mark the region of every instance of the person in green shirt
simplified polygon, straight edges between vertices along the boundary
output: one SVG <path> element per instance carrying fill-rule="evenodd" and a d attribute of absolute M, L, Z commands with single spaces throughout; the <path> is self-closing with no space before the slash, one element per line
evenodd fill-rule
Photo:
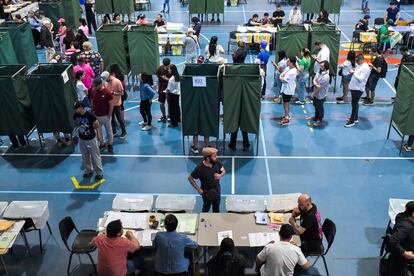
<path fill-rule="evenodd" d="M 311 64 L 311 54 L 309 50 L 310 49 L 305 48 L 301 50 L 301 54 L 302 58 L 300 60 L 297 56 L 298 63 L 296 64 L 299 74 L 297 78 L 297 82 L 296 93 L 298 97 L 298 101 L 294 103 L 297 104 L 301 105 L 305 103 L 305 95 L 307 91 L 306 84 L 309 78 L 309 71 Z"/>
<path fill-rule="evenodd" d="M 389 54 L 391 46 L 391 42 L 389 30 L 389 27 L 393 25 L 394 23 L 395 22 L 391 19 L 386 20 L 386 24 L 382 25 L 379 30 L 379 48 L 383 53 L 384 59 Z"/>

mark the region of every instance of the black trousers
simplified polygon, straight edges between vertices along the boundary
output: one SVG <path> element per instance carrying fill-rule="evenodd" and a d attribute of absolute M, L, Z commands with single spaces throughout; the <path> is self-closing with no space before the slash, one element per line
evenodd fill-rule
<path fill-rule="evenodd" d="M 117 124 L 115 120 L 115 116 L 121 126 L 122 132 L 125 133 L 126 131 L 125 124 L 123 120 L 122 121 L 121 112 L 121 106 L 115 106 L 113 107 L 112 122 L 111 120 L 113 132 L 115 133 L 117 128 Z"/>
<path fill-rule="evenodd" d="M 209 212 L 209 211 L 212 205 L 212 209 L 213 213 L 219 213 L 220 211 L 220 205 L 221 195 L 220 188 L 216 190 L 217 192 L 217 196 L 214 200 L 210 200 L 204 195 L 202 196 L 203 202 L 202 212 Z"/>
<path fill-rule="evenodd" d="M 360 99 L 363 93 L 362 91 L 356 90 L 351 90 L 352 100 L 351 104 L 352 106 L 352 111 L 350 120 L 353 122 L 356 120 L 358 120 L 359 102 Z"/>
<path fill-rule="evenodd" d="M 312 13 L 308 13 L 306 16 L 306 20 L 308 21 L 314 18 L 314 14 Z"/>
<path fill-rule="evenodd" d="M 407 265 L 408 262 L 407 261 L 404 257 L 391 254 L 389 257 L 389 276 L 405 276 L 405 269 Z"/>
<path fill-rule="evenodd" d="M 238 130 L 232 133 L 231 132 L 231 137 L 229 146 L 231 147 L 235 147 L 236 146 L 236 142 L 238 133 Z M 244 148 L 246 148 L 250 147 L 248 136 L 248 133 L 243 131 L 241 131 L 243 139 L 243 144 Z"/>
<path fill-rule="evenodd" d="M 318 121 L 322 121 L 324 117 L 324 105 L 325 99 L 318 99 L 314 98 L 313 100 L 313 104 L 315 108 L 315 119 Z"/>
<path fill-rule="evenodd" d="M 177 126 L 181 119 L 180 120 L 181 115 L 179 102 L 179 98 L 180 96 L 175 94 L 169 93 L 168 94 L 167 98 L 168 102 L 169 112 L 171 123 L 173 126 Z"/>
<path fill-rule="evenodd" d="M 94 14 L 88 14 L 87 12 L 86 16 L 86 20 L 87 20 L 88 27 L 91 33 L 92 28 L 92 26 L 94 31 L 98 30 L 97 29 L 97 26 L 96 19 Z"/>
<path fill-rule="evenodd" d="M 408 141 L 407 142 L 408 146 L 410 146 L 411 147 L 414 143 L 414 135 L 409 135 Z"/>
<path fill-rule="evenodd" d="M 34 29 L 30 30 L 32 31 L 32 34 L 35 46 L 38 46 L 40 41 L 40 32 L 38 30 Z"/>
<path fill-rule="evenodd" d="M 143 119 L 146 124 L 151 126 L 152 118 L 151 112 L 151 108 L 152 102 L 151 104 L 150 100 L 142 100 L 140 104 L 140 112 Z"/>
<path fill-rule="evenodd" d="M 9 135 L 9 138 L 11 142 L 13 147 L 16 148 L 19 146 L 19 142 L 21 146 L 25 146 L 26 145 L 26 141 L 24 136 L 22 135 Z"/>

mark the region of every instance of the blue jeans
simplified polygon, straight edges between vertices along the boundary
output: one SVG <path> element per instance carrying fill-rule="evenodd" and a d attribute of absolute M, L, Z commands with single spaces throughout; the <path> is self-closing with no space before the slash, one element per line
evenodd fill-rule
<path fill-rule="evenodd" d="M 166 5 L 168 8 L 168 14 L 170 10 L 170 7 L 169 0 L 164 0 L 163 9 L 163 11 L 167 12 L 166 9 Z"/>
<path fill-rule="evenodd" d="M 306 84 L 308 80 L 309 76 L 309 74 L 308 72 L 304 72 L 300 74 L 299 74 L 297 78 L 297 83 L 296 92 L 298 97 L 300 101 L 305 101 L 305 95 L 307 91 L 306 88 Z"/>
<path fill-rule="evenodd" d="M 368 8 L 368 0 L 362 0 L 361 7 L 361 9 L 365 9 Z"/>
<path fill-rule="evenodd" d="M 277 71 L 275 73 L 274 85 L 274 89 L 275 95 L 277 98 L 280 94 L 282 83 L 280 79 L 281 72 Z"/>

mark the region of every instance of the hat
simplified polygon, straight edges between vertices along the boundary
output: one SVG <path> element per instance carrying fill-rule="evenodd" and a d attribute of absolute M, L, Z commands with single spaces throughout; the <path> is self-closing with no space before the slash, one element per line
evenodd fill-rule
<path fill-rule="evenodd" d="M 388 19 L 386 22 L 386 24 L 393 25 L 394 23 L 395 22 L 391 19 Z"/>
<path fill-rule="evenodd" d="M 405 205 L 405 209 L 406 208 L 404 213 L 407 215 L 411 215 L 414 211 L 414 201 L 410 201 Z"/>
<path fill-rule="evenodd" d="M 94 78 L 93 82 L 93 86 L 95 87 L 102 84 L 103 80 L 101 76 L 98 76 Z"/>
<path fill-rule="evenodd" d="M 370 15 L 366 15 L 362 18 L 366 19 L 370 19 L 371 18 Z"/>
<path fill-rule="evenodd" d="M 77 101 L 76 103 L 75 101 L 74 108 L 76 109 L 81 107 L 85 107 L 85 103 L 82 101 Z"/>
<path fill-rule="evenodd" d="M 260 44 L 260 47 L 265 48 L 267 47 L 267 43 L 264 41 L 262 41 L 258 44 Z"/>
<path fill-rule="evenodd" d="M 108 71 L 104 71 L 101 75 L 101 77 L 103 81 L 107 81 L 108 77 L 109 79 L 110 73 Z"/>
<path fill-rule="evenodd" d="M 66 22 L 64 18 L 60 18 L 57 22 L 61 23 L 65 23 Z"/>
<path fill-rule="evenodd" d="M 204 157 L 207 157 L 218 152 L 218 150 L 212 147 L 205 147 L 204 149 L 203 147 L 202 153 Z"/>
<path fill-rule="evenodd" d="M 200 55 L 199 55 L 197 59 L 197 62 L 200 63 L 204 63 L 205 59 L 204 56 Z"/>
<path fill-rule="evenodd" d="M 188 28 L 187 31 L 187 33 L 195 33 L 195 30 L 192 28 Z"/>

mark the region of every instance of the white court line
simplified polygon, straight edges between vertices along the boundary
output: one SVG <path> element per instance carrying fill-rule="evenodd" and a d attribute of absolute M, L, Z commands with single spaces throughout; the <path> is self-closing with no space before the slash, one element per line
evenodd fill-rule
<path fill-rule="evenodd" d="M 247 20 L 244 6 L 243 4 L 242 9 L 243 7 L 243 12 L 244 22 L 247 23 Z"/>
<path fill-rule="evenodd" d="M 268 187 L 269 194 L 271 195 L 273 194 L 272 187 L 271 179 L 270 175 L 270 171 L 268 161 L 268 159 L 266 158 L 265 161 L 265 166 L 267 179 Z M 260 118 L 260 130 L 262 142 L 264 154 L 264 157 L 266 157 L 267 157 L 266 143 L 262 124 L 262 120 Z"/>
<path fill-rule="evenodd" d="M 232 171 L 231 186 L 231 194 L 234 195 L 235 193 L 235 159 L 233 156 L 232 161 Z"/>
<path fill-rule="evenodd" d="M 124 112 L 126 112 L 140 107 L 140 105 L 136 105 L 138 106 L 134 106 L 130 108 L 125 109 Z"/>
<path fill-rule="evenodd" d="M 155 196 L 168 194 L 166 193 L 139 193 L 117 192 L 110 192 L 88 191 L 31 191 L 25 190 L 7 191 L 1 190 L 0 194 L 56 194 L 67 195 L 65 194 L 71 195 L 75 194 L 82 195 L 116 195 L 120 194 L 137 195 L 151 195 Z M 198 194 L 179 194 L 173 193 L 173 195 L 184 196 L 193 196 L 200 197 L 200 195 Z M 222 194 L 220 195 L 224 197 L 229 196 L 229 194 Z"/>
<path fill-rule="evenodd" d="M 407 11 L 401 11 L 404 12 L 408 17 L 413 18 L 414 18 L 414 16 L 410 15 Z"/>
<path fill-rule="evenodd" d="M 396 90 L 395 89 L 388 81 L 388 79 L 387 81 L 384 77 L 383 80 L 387 85 L 387 86 L 391 88 L 391 91 L 395 94 L 396 94 Z M 389 69 L 388 71 L 390 71 Z"/>
<path fill-rule="evenodd" d="M 342 31 L 341 31 L 343 35 L 347 41 L 347 42 L 351 42 L 351 41 L 347 35 Z"/>

